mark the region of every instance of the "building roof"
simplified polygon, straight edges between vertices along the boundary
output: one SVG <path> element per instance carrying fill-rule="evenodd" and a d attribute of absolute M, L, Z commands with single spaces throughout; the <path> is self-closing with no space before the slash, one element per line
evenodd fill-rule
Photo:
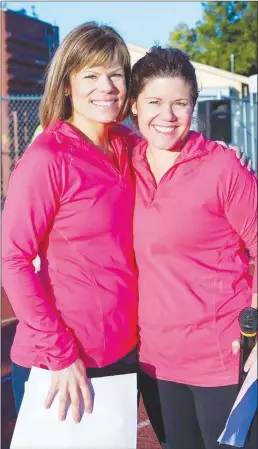
<path fill-rule="evenodd" d="M 192 61 L 193 66 L 200 71 L 223 77 L 223 78 L 227 78 L 228 80 L 235 81 L 248 85 L 248 77 L 243 76 L 229 71 L 224 70 L 211 66 L 204 64 L 198 62 Z M 128 43 L 127 46 L 129 50 L 132 55 L 132 63 L 134 64 L 139 58 L 143 57 L 148 50 L 148 49 L 143 47 L 137 46 L 133 44 Z"/>
<path fill-rule="evenodd" d="M 26 11 L 26 13 L 22 12 L 23 9 L 25 10 L 25 8 L 22 8 L 19 10 L 13 10 L 7 7 L 2 7 L 1 10 L 3 12 L 19 15 L 28 19 L 39 22 L 43 24 L 48 25 L 54 28 L 54 27 L 59 28 L 58 26 L 52 24 L 52 23 L 44 21 L 38 18 L 37 13 L 34 17 L 32 14 L 32 13 Z"/>

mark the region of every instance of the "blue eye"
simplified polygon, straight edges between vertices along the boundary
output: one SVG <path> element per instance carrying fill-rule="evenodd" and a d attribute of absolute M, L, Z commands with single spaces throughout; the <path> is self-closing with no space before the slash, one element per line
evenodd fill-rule
<path fill-rule="evenodd" d="M 180 102 L 176 102 L 175 104 L 181 107 L 182 105 L 183 107 L 187 106 L 187 103 Z"/>

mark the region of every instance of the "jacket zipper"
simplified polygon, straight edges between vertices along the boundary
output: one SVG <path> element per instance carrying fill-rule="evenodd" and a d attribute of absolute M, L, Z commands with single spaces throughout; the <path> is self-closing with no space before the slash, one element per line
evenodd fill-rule
<path fill-rule="evenodd" d="M 168 175 L 171 172 L 173 177 L 174 173 L 178 167 L 178 166 L 183 164 L 184 163 L 189 162 L 195 159 L 203 157 L 207 154 L 205 153 L 206 154 L 202 154 L 191 157 L 183 160 L 179 162 L 174 165 L 164 173 L 164 174 L 158 183 L 158 185 L 153 174 L 150 168 L 147 169 L 150 171 L 150 172 L 154 182 L 156 186 L 154 193 L 154 194 L 148 203 L 148 204 L 152 204 L 158 192 L 158 190 L 160 186 L 164 181 L 164 180 Z"/>

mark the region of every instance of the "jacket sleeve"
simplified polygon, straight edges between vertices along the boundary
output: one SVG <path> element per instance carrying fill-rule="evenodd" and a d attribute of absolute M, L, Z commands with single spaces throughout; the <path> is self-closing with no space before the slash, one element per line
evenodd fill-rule
<path fill-rule="evenodd" d="M 246 167 L 242 167 L 238 160 L 232 152 L 231 150 L 226 150 L 226 157 L 222 163 L 223 167 L 222 185 L 221 186 L 223 193 L 225 214 L 232 227 L 238 234 L 244 243 L 254 261 L 253 293 L 257 293 L 257 180 L 255 176 L 248 171 Z"/>
<path fill-rule="evenodd" d="M 131 158 L 133 153 L 134 148 L 142 141 L 142 137 L 134 130 L 133 130 L 127 126 L 122 124 L 120 124 L 119 127 L 121 134 L 126 140 L 126 147 L 129 154 L 130 159 Z"/>
<path fill-rule="evenodd" d="M 142 137 L 138 134 L 135 132 L 131 131 L 128 135 L 127 140 L 128 140 L 128 144 L 130 151 L 131 155 L 133 155 L 134 149 L 142 140 Z"/>
<path fill-rule="evenodd" d="M 52 370 L 59 370 L 72 364 L 78 357 L 78 349 L 73 337 L 60 318 L 60 314 L 53 304 L 49 301 L 39 277 L 36 273 L 32 262 L 38 254 L 40 242 L 54 219 L 59 207 L 59 201 L 62 189 L 61 168 L 62 161 L 55 153 L 51 153 L 49 149 L 41 149 L 32 145 L 20 160 L 12 173 L 9 183 L 7 196 L 3 213 L 2 226 L 2 279 L 5 290 L 18 320 L 25 323 L 35 332 L 35 346 L 37 353 L 43 355 L 47 367 Z"/>

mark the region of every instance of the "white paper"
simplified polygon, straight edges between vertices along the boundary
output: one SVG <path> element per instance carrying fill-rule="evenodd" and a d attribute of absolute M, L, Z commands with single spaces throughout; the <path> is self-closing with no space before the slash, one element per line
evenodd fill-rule
<path fill-rule="evenodd" d="M 50 375 L 49 371 L 36 368 L 32 368 L 30 376 L 26 386 L 23 400 L 18 417 L 10 449 L 136 449 L 137 433 L 137 387 L 136 374 L 130 374 L 98 378 L 91 379 L 91 383 L 94 393 L 93 413 L 89 415 L 84 413 L 80 423 L 73 423 L 70 407 L 65 421 L 59 421 L 58 416 L 59 397 L 57 395 L 50 409 L 44 409 L 44 402 L 50 383 Z"/>

